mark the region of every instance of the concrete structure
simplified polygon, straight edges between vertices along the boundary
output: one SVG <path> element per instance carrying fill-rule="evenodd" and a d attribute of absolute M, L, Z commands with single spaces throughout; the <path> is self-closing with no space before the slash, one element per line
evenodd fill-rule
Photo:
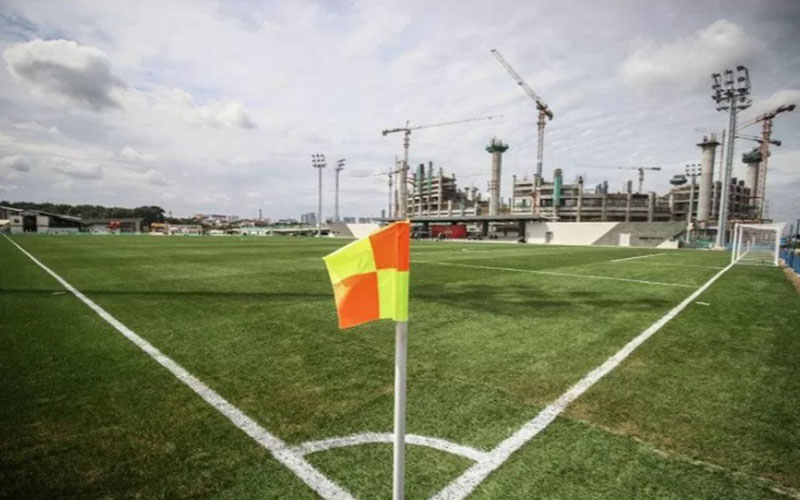
<path fill-rule="evenodd" d="M 677 248 L 679 244 L 678 240 L 685 232 L 686 228 L 684 222 L 658 222 L 654 223 L 642 222 L 584 222 L 580 223 L 572 222 L 551 222 L 531 222 L 527 224 L 525 242 L 539 244 L 634 246 L 668 248 Z"/>
<path fill-rule="evenodd" d="M 702 141 L 698 145 L 701 149 L 701 169 L 698 195 L 697 221 L 701 226 L 705 226 L 711 223 L 712 214 L 711 212 L 712 200 L 713 178 L 716 147 L 720 145 L 714 133 L 709 137 L 704 137 Z"/>
<path fill-rule="evenodd" d="M 747 165 L 747 169 L 745 179 L 745 185 L 750 189 L 750 196 L 749 203 L 754 207 L 758 206 L 757 194 L 759 191 L 760 167 L 764 159 L 760 148 L 755 148 L 748 153 L 744 153 L 741 160 Z"/>
<path fill-rule="evenodd" d="M 586 187 L 581 177 L 574 184 L 563 184 L 563 175 L 558 168 L 554 183 L 543 182 L 531 192 L 535 183 L 529 179 L 515 180 L 511 210 L 513 214 L 537 213 L 547 220 L 570 222 L 581 222 L 670 221 L 670 213 L 666 202 L 656 197 L 655 193 L 632 193 L 632 183 L 626 183 L 626 191 L 622 193 L 609 193 L 607 182 L 593 187 Z"/>
<path fill-rule="evenodd" d="M 489 215 L 494 216 L 498 215 L 501 201 L 501 181 L 502 159 L 502 154 L 509 149 L 508 145 L 499 140 L 494 136 L 486 147 L 486 151 L 492 155 L 492 160 L 489 185 Z"/>
<path fill-rule="evenodd" d="M 126 233 L 130 234 L 141 233 L 143 218 L 119 218 L 117 219 L 90 219 L 81 221 L 81 231 L 97 234 L 117 234 Z"/>
<path fill-rule="evenodd" d="M 301 223 L 313 226 L 317 226 L 317 214 L 314 212 L 309 212 L 301 215 L 300 220 Z"/>
<path fill-rule="evenodd" d="M 8 218 L 8 229 L 13 234 L 28 232 L 55 234 L 61 234 L 76 233 L 80 231 L 81 225 L 81 218 L 51 213 L 38 210 L 22 209 L 16 209 L 12 207 L 0 207 Z"/>
<path fill-rule="evenodd" d="M 459 214 L 463 215 L 480 213 L 483 203 L 476 188 L 471 189 L 467 188 L 460 190 L 457 185 L 455 176 L 445 176 L 441 167 L 435 175 L 433 163 L 429 162 L 427 169 L 424 164 L 420 164 L 415 171 L 412 182 L 412 189 L 408 191 L 407 209 L 410 217 L 435 215 L 448 216 Z M 484 210 L 489 208 L 485 205 Z"/>

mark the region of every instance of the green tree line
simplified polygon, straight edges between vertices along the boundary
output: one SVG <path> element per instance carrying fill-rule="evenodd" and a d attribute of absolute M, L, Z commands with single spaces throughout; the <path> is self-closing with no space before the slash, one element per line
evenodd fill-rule
<path fill-rule="evenodd" d="M 99 205 L 72 205 L 59 203 L 9 202 L 0 200 L 0 205 L 16 208 L 38 210 L 57 214 L 81 217 L 83 219 L 108 219 L 131 218 L 143 218 L 143 224 L 149 224 L 153 222 L 165 222 L 164 208 L 156 206 L 142 206 L 134 208 L 114 207 L 107 207 Z"/>

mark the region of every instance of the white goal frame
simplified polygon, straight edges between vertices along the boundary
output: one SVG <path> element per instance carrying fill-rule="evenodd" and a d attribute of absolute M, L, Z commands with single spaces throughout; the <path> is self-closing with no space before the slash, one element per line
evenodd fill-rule
<path fill-rule="evenodd" d="M 774 223 L 770 224 L 735 224 L 731 252 L 731 264 L 737 263 L 755 265 L 770 265 L 779 266 L 780 242 L 786 223 Z M 768 233 L 774 231 L 774 236 Z"/>

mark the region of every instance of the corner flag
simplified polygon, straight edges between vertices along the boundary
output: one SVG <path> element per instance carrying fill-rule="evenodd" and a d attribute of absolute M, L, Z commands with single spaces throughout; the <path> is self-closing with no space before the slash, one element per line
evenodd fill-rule
<path fill-rule="evenodd" d="M 347 328 L 378 319 L 391 319 L 397 321 L 408 321 L 409 253 L 409 221 L 394 223 L 373 233 L 367 237 L 355 241 L 339 249 L 323 258 L 327 267 L 333 286 L 340 328 Z"/>
<path fill-rule="evenodd" d="M 393 500 L 402 500 L 404 495 L 405 409 L 406 391 L 407 337 L 409 293 L 410 241 L 410 221 L 402 221 L 390 224 L 366 237 L 355 241 L 324 257 L 333 287 L 339 323 L 339 327 L 343 329 L 379 319 L 393 319 L 396 323 L 395 368 Z"/>

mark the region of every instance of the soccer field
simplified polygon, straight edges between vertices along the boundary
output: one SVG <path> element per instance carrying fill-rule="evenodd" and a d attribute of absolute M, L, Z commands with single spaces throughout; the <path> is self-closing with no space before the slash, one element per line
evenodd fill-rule
<path fill-rule="evenodd" d="M 119 236 L 0 236 L 0 498 L 204 498 L 227 499 L 333 498 L 385 499 L 391 497 L 394 330 L 390 322 L 377 322 L 343 331 L 338 330 L 330 282 L 321 257 L 347 242 L 337 239 Z M 413 242 L 412 247 L 408 367 L 406 498 L 545 499 L 743 499 L 800 498 L 800 296 L 778 268 L 729 264 L 729 253 L 704 251 Z M 83 302 L 32 259 L 31 255 L 86 298 Z"/>

